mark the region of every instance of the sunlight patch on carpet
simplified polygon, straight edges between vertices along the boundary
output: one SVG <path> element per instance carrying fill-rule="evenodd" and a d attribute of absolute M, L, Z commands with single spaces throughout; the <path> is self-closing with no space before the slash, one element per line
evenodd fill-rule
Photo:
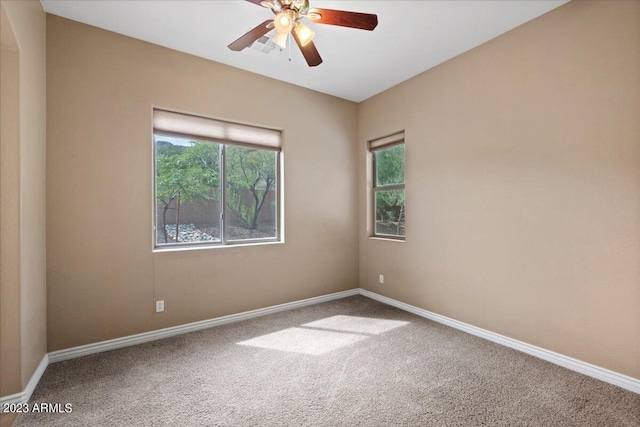
<path fill-rule="evenodd" d="M 337 349 L 351 345 L 367 338 L 366 336 L 348 333 L 298 328 L 294 327 L 236 343 L 240 345 L 298 353 L 312 355 L 322 355 Z"/>
<path fill-rule="evenodd" d="M 348 332 L 378 335 L 396 328 L 409 324 L 409 322 L 403 321 L 352 316 L 342 315 L 338 315 L 305 324 L 301 326 Z"/>

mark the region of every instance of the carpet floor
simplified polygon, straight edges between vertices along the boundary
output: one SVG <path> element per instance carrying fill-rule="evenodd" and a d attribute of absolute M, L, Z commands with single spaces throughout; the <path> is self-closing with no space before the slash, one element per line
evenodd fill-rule
<path fill-rule="evenodd" d="M 32 413 L 19 415 L 13 426 L 460 426 L 640 426 L 640 395 L 636 394 L 360 296 L 325 303 L 50 365 L 31 399 L 31 403 L 72 403 L 72 413 Z"/>

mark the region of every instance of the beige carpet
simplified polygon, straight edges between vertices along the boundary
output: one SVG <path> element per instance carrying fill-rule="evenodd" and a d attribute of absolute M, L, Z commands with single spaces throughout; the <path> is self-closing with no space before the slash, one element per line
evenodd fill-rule
<path fill-rule="evenodd" d="M 281 313 L 150 343 L 50 365 L 30 402 L 72 403 L 74 412 L 63 414 L 27 414 L 18 416 L 14 426 L 376 426 L 395 425 L 418 426 L 640 426 L 640 396 L 524 354 L 438 324 L 360 296 Z"/>

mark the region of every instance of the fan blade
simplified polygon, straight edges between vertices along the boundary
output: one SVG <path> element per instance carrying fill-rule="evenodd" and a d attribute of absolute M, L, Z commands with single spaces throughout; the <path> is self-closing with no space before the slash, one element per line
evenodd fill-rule
<path fill-rule="evenodd" d="M 371 31 L 376 28 L 378 21 L 377 15 L 364 13 L 326 9 L 316 8 L 311 8 L 308 13 L 310 20 L 315 23 L 333 25 L 359 29 Z M 322 15 L 317 18 L 313 18 L 314 14 Z"/>
<path fill-rule="evenodd" d="M 228 45 L 228 48 L 234 51 L 240 51 L 249 46 L 254 42 L 273 28 L 272 24 L 274 20 L 270 19 L 265 21 L 256 27 L 246 33 L 235 41 Z"/>
<path fill-rule="evenodd" d="M 312 67 L 319 65 L 323 62 L 315 45 L 312 40 L 310 41 L 303 47 L 296 32 L 292 30 L 291 34 L 296 42 L 309 66 Z"/>

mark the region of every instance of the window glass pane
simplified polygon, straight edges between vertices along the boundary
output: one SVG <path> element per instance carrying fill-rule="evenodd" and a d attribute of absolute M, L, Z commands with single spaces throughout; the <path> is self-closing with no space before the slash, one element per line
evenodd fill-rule
<path fill-rule="evenodd" d="M 375 234 L 380 234 L 396 236 L 405 236 L 405 189 L 399 190 L 379 190 L 375 192 Z"/>
<path fill-rule="evenodd" d="M 154 134 L 156 158 L 156 245 L 163 245 L 206 242 L 211 243 L 220 242 L 220 144 L 186 138 L 172 137 Z"/>
<path fill-rule="evenodd" d="M 227 240 L 242 240 L 268 238 L 276 238 L 277 204 L 276 190 L 277 186 L 277 152 L 240 146 L 226 145 L 226 198 L 225 227 Z"/>
<path fill-rule="evenodd" d="M 393 184 L 404 184 L 405 166 L 405 151 L 404 144 L 400 144 L 389 148 L 374 151 L 374 153 L 376 164 L 376 182 L 377 186 Z"/>

